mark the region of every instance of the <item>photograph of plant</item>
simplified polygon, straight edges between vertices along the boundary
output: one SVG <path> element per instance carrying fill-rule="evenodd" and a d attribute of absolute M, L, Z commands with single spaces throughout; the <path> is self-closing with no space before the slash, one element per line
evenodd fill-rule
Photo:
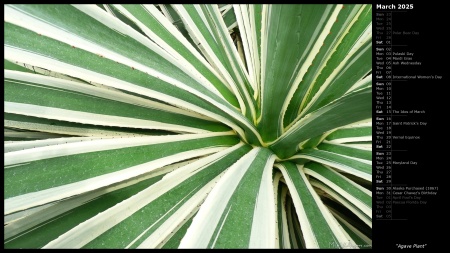
<path fill-rule="evenodd" d="M 4 5 L 4 248 L 372 248 L 372 6 L 355 4 L 235 5 L 228 4 L 208 5 L 22 5 Z"/>

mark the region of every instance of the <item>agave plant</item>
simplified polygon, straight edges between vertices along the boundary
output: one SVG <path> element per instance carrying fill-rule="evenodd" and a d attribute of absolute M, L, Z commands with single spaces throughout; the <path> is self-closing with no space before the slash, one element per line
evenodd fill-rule
<path fill-rule="evenodd" d="M 8 248 L 326 248 L 370 247 L 372 216 L 371 181 L 371 119 L 372 115 L 371 66 L 371 6 L 361 5 L 19 5 L 5 5 L 4 21 L 5 147 L 4 162 L 4 246 Z"/>

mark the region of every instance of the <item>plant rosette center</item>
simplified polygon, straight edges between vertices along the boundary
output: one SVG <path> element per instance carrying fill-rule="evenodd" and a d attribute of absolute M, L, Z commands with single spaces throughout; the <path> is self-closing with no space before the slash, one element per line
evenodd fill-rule
<path fill-rule="evenodd" d="M 372 5 L 344 4 L 247 5 L 112 4 L 76 5 L 7 4 L 4 13 L 4 248 L 372 248 Z"/>

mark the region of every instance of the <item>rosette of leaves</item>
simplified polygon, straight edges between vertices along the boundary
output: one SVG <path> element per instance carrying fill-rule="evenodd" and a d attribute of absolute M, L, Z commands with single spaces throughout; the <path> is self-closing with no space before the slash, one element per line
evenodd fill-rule
<path fill-rule="evenodd" d="M 371 243 L 372 210 L 371 187 L 372 76 L 371 71 L 371 5 L 358 5 L 5 5 L 4 21 L 4 124 L 5 128 L 4 181 L 4 248 L 328 248 L 369 247 Z"/>

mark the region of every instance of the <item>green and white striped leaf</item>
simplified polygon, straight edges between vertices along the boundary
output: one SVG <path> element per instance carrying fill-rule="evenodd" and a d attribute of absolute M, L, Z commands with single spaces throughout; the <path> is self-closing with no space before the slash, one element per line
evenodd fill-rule
<path fill-rule="evenodd" d="M 106 4 L 97 4 L 97 6 L 103 9 L 108 13 L 113 16 L 119 19 L 123 22 L 131 27 L 135 30 L 141 33 L 143 33 L 137 25 L 133 23 L 130 19 L 118 11 L 111 7 L 113 6 Z"/>
<path fill-rule="evenodd" d="M 175 59 L 181 63 L 180 66 L 186 68 L 186 73 L 195 73 L 194 77 L 200 82 L 204 82 L 206 87 L 210 87 L 210 90 L 217 93 L 219 92 L 230 103 L 237 107 L 238 103 L 229 86 L 227 86 L 217 73 L 171 23 L 152 5 L 139 6 L 137 5 L 113 5 L 117 9 L 132 20 L 143 30 L 145 34 L 166 51 L 170 53 Z"/>
<path fill-rule="evenodd" d="M 353 226 L 338 214 L 332 210 L 330 208 L 330 211 L 336 218 L 341 225 L 345 230 L 352 238 L 358 246 L 359 248 L 364 249 L 368 249 L 372 248 L 372 240 L 362 233 L 356 228 Z"/>
<path fill-rule="evenodd" d="M 301 151 L 295 155 L 289 158 L 289 160 L 294 160 L 301 164 L 309 160 L 321 163 L 332 167 L 345 172 L 356 176 L 368 181 L 372 182 L 372 162 L 368 160 L 360 159 L 351 157 L 347 157 L 336 153 L 320 150 L 314 149 L 307 149 Z"/>
<path fill-rule="evenodd" d="M 121 92 L 123 92 L 119 90 L 102 84 L 93 82 L 91 81 L 87 81 L 69 76 L 64 74 L 35 66 L 24 63 L 23 63 L 16 61 L 15 63 L 11 63 L 11 62 L 5 59 L 5 64 L 6 62 L 10 63 L 6 65 L 15 65 L 15 67 L 13 66 L 9 66 L 5 67 L 5 71 L 7 69 L 19 71 L 32 73 L 39 74 L 46 76 L 49 76 L 57 78 L 86 84 L 90 84 L 100 88 Z"/>
<path fill-rule="evenodd" d="M 28 141 L 18 141 L 11 143 L 5 143 L 4 147 L 4 151 L 5 153 L 22 150 L 40 147 L 42 147 L 61 144 L 79 142 L 99 139 L 102 137 L 67 137 L 65 138 L 52 138 L 40 140 Z"/>
<path fill-rule="evenodd" d="M 343 144 L 336 144 L 324 142 L 317 146 L 317 150 L 322 150 L 335 153 L 344 156 L 352 158 L 363 159 L 363 160 L 372 161 L 372 150 L 370 149 L 354 147 L 349 145 Z"/>
<path fill-rule="evenodd" d="M 256 111 L 254 95 L 256 85 L 254 84 L 254 80 L 249 78 L 248 73 L 243 62 L 243 57 L 238 57 L 239 55 L 232 42 L 231 38 L 228 34 L 226 26 L 224 22 L 220 17 L 220 13 L 216 5 L 202 5 L 201 8 L 202 8 L 216 38 L 216 40 L 223 49 L 225 49 L 225 53 L 228 60 L 228 64 L 231 65 L 232 72 L 234 72 L 236 77 L 234 78 L 238 85 L 239 89 L 239 94 L 243 94 L 244 102 L 249 103 L 245 105 L 246 110 L 242 113 L 245 115 L 255 124 L 256 120 Z M 239 44 L 238 49 L 239 51 Z"/>
<path fill-rule="evenodd" d="M 125 181 L 119 184 L 90 192 L 52 204 L 48 207 L 28 215 L 5 226 L 5 248 L 23 247 L 28 248 L 40 248 L 77 225 L 82 222 L 134 195 L 160 180 L 167 173 L 193 162 L 192 160 L 170 165 L 169 165 L 156 172 L 150 172 L 138 178 Z"/>
<path fill-rule="evenodd" d="M 223 124 L 205 121 L 209 119 L 201 115 L 184 111 L 180 109 L 126 94 L 103 89 L 74 82 L 33 74 L 5 70 L 5 112 L 45 118 L 51 115 L 51 119 L 71 121 L 100 125 L 106 125 L 124 127 L 134 127 L 167 130 L 172 131 L 198 133 L 212 131 L 227 131 Z M 207 129 L 199 129 L 195 126 L 212 127 Z"/>
<path fill-rule="evenodd" d="M 371 87 L 367 87 L 350 93 L 315 111 L 307 115 L 297 122 L 287 131 L 275 141 L 268 146 L 281 158 L 286 158 L 296 153 L 299 149 L 298 145 L 303 141 L 308 139 L 312 136 L 317 136 L 325 132 L 350 123 L 367 119 L 371 117 L 372 99 Z"/>
<path fill-rule="evenodd" d="M 371 71 L 371 5 L 338 5 L 339 14 L 335 18 L 326 39 L 323 42 L 320 49 L 315 57 L 317 58 L 309 68 L 298 88 L 293 95 L 293 98 L 286 112 L 284 123 L 287 129 L 304 115 L 323 106 L 346 93 L 359 87 L 362 88 L 360 80 Z"/>
<path fill-rule="evenodd" d="M 183 221 L 195 213 L 201 203 L 225 169 L 232 164 L 249 150 L 248 146 L 240 144 L 233 147 L 180 168 L 169 174 L 155 184 L 99 214 L 80 224 L 46 245 L 45 248 L 63 247 L 65 248 L 82 247 L 86 248 L 101 247 L 115 248 L 122 247 L 129 248 L 146 247 L 150 244 L 156 247 L 160 244 L 183 224 Z M 79 239 L 71 240 L 75 235 Z"/>
<path fill-rule="evenodd" d="M 178 13 L 185 24 L 191 36 L 205 56 L 209 63 L 215 67 L 232 88 L 237 97 L 242 113 L 254 122 L 256 115 L 254 104 L 253 94 L 249 79 L 242 62 L 239 57 L 236 48 L 234 47 L 230 36 L 217 7 L 209 5 L 172 5 Z"/>
<path fill-rule="evenodd" d="M 155 5 L 168 20 L 174 25 L 189 42 L 198 52 L 200 52 L 196 46 L 195 43 L 189 35 L 188 31 L 187 31 L 185 26 L 178 14 L 170 4 L 158 4 L 160 5 Z"/>
<path fill-rule="evenodd" d="M 306 248 L 305 243 L 300 226 L 300 222 L 299 221 L 296 213 L 295 206 L 291 197 L 287 197 L 286 200 L 286 213 L 289 231 L 289 237 L 291 245 L 295 248 L 305 249 Z"/>
<path fill-rule="evenodd" d="M 255 148 L 244 156 L 227 171 L 208 196 L 192 223 L 180 244 L 180 248 L 273 248 L 277 246 L 275 239 L 276 234 L 275 221 L 274 197 L 272 181 L 272 168 L 275 157 L 268 149 Z"/>
<path fill-rule="evenodd" d="M 325 138 L 328 133 L 327 132 L 325 133 L 309 139 L 300 143 L 299 146 L 299 148 L 300 150 L 305 149 L 315 148 L 324 141 Z"/>
<path fill-rule="evenodd" d="M 18 64 L 14 64 L 14 63 L 8 60 L 4 59 L 4 67 L 5 71 L 8 70 L 20 71 L 30 73 L 34 73 L 33 71 L 25 67 Z"/>
<path fill-rule="evenodd" d="M 354 123 L 347 126 L 342 127 L 332 131 L 325 137 L 325 142 L 329 143 L 338 144 L 348 143 L 349 146 L 353 142 L 357 142 L 372 141 L 372 120 L 371 118 L 367 121 L 363 121 L 358 123 Z"/>
<path fill-rule="evenodd" d="M 316 93 L 312 92 L 313 96 L 310 95 L 310 100 L 299 115 L 304 115 L 311 111 L 313 111 L 341 96 L 346 93 L 351 89 L 362 79 L 371 72 L 372 52 L 372 24 L 371 5 L 363 5 L 357 15 L 357 20 L 348 31 L 341 44 L 336 49 L 336 53 L 327 63 L 329 71 L 332 71 L 323 83 L 318 80 L 320 86 L 314 86 L 318 89 Z M 327 70 L 324 69 L 322 73 Z"/>
<path fill-rule="evenodd" d="M 173 58 L 144 36 L 95 6 L 57 7 L 49 5 L 6 6 L 5 13 L 6 21 L 15 23 L 5 23 L 7 33 L 5 43 L 5 58 L 46 68 L 52 68 L 62 73 L 136 93 L 168 102 L 189 110 L 196 111 L 230 125 L 251 143 L 261 142 L 259 135 L 249 121 L 235 110 L 231 105 L 194 80 L 172 63 Z M 245 135 L 242 129 L 230 121 L 230 115 L 234 114 L 238 123 L 244 125 L 247 130 Z M 82 29 L 78 21 L 83 19 L 90 29 Z M 36 16 L 46 19 L 48 23 L 37 19 Z M 102 36 L 95 31 L 103 31 Z M 52 24 L 61 25 L 64 27 L 56 27 Z M 37 33 L 26 29 L 34 29 Z M 128 50 L 131 46 L 135 50 Z M 57 47 L 61 50 L 52 50 Z M 58 11 L 53 10 L 58 7 Z"/>
<path fill-rule="evenodd" d="M 286 198 L 288 190 L 286 186 L 282 183 L 279 182 L 282 177 L 282 173 L 278 172 L 274 174 L 273 184 L 274 186 L 274 191 L 276 210 L 277 215 L 278 243 L 279 248 L 291 248 L 290 239 L 291 232 L 290 234 L 288 223 L 287 221 L 286 204 Z"/>
<path fill-rule="evenodd" d="M 311 162 L 306 164 L 304 168 L 305 173 L 315 178 L 328 187 L 320 188 L 329 194 L 328 188 L 332 190 L 337 194 L 344 198 L 354 206 L 360 210 L 364 215 L 372 219 L 372 193 L 368 190 L 356 184 L 356 183 L 341 175 L 335 171 L 327 167 L 320 164 Z"/>
<path fill-rule="evenodd" d="M 370 216 L 366 214 L 362 211 L 354 204 L 346 199 L 345 197 L 341 196 L 338 192 L 319 181 L 314 179 L 310 179 L 310 181 L 311 185 L 315 187 L 315 189 L 317 189 L 323 191 L 323 195 L 335 202 L 339 203 L 353 214 L 355 215 L 363 222 L 372 229 L 372 220 Z"/>
<path fill-rule="evenodd" d="M 167 131 L 133 128 L 128 128 L 116 127 L 93 125 L 70 122 L 35 117 L 16 114 L 4 113 L 4 126 L 16 129 L 34 131 L 38 131 L 42 133 L 53 133 L 68 136 L 66 135 L 81 136 L 104 137 L 111 136 L 124 137 L 156 135 L 169 135 L 174 133 Z"/>
<path fill-rule="evenodd" d="M 273 141 L 283 133 L 283 112 L 287 107 L 296 88 L 311 64 L 324 41 L 339 12 L 339 6 L 327 5 L 267 5 L 263 10 L 263 21 L 261 40 L 261 106 L 261 115 L 258 121 L 258 128 L 264 140 L 269 141 Z M 275 98 L 285 98 L 283 99 L 272 99 Z"/>
<path fill-rule="evenodd" d="M 223 18 L 223 20 L 228 30 L 230 31 L 235 28 L 238 24 L 237 23 L 236 16 L 233 10 L 233 6 L 231 4 L 227 4 L 224 6 L 219 8 L 219 10 Z"/>
<path fill-rule="evenodd" d="M 86 142 L 70 143 L 29 149 L 6 153 L 4 159 L 5 173 L 5 214 L 48 203 L 96 189 L 134 177 L 178 161 L 208 154 L 219 151 L 238 142 L 237 137 L 220 134 L 200 134 L 198 135 L 146 137 L 123 138 L 119 139 L 94 140 Z M 50 177 L 54 180 L 44 180 Z"/>
<path fill-rule="evenodd" d="M 287 186 L 290 190 L 291 194 L 307 249 L 308 248 L 341 248 L 354 244 L 353 240 L 346 233 L 342 231 L 338 223 L 321 201 L 319 197 L 315 192 L 310 184 L 303 171 L 303 166 L 299 166 L 292 163 L 283 162 L 285 163 L 274 165 L 280 169 L 286 181 Z"/>
<path fill-rule="evenodd" d="M 24 131 L 19 131 L 8 129 L 4 129 L 4 139 L 5 141 L 9 141 L 15 143 L 23 141 L 37 140 L 42 139 L 58 138 L 67 137 L 66 135 L 62 135 L 49 133 L 36 132 Z M 5 152 L 7 152 L 6 150 L 5 148 Z"/>
<path fill-rule="evenodd" d="M 243 50 L 245 54 L 245 61 L 249 76 L 252 81 L 250 82 L 254 91 L 253 96 L 255 99 L 259 100 L 259 95 L 260 71 L 260 57 L 259 53 L 260 45 L 257 40 L 257 36 L 260 35 L 260 30 L 256 30 L 257 28 L 256 23 L 261 24 L 260 16 L 255 15 L 255 8 L 261 7 L 260 5 L 254 6 L 256 5 L 233 5 L 234 13 L 236 13 L 236 19 L 240 29 L 240 36 L 239 38 L 243 45 Z M 255 20 L 258 17 L 260 19 Z"/>

